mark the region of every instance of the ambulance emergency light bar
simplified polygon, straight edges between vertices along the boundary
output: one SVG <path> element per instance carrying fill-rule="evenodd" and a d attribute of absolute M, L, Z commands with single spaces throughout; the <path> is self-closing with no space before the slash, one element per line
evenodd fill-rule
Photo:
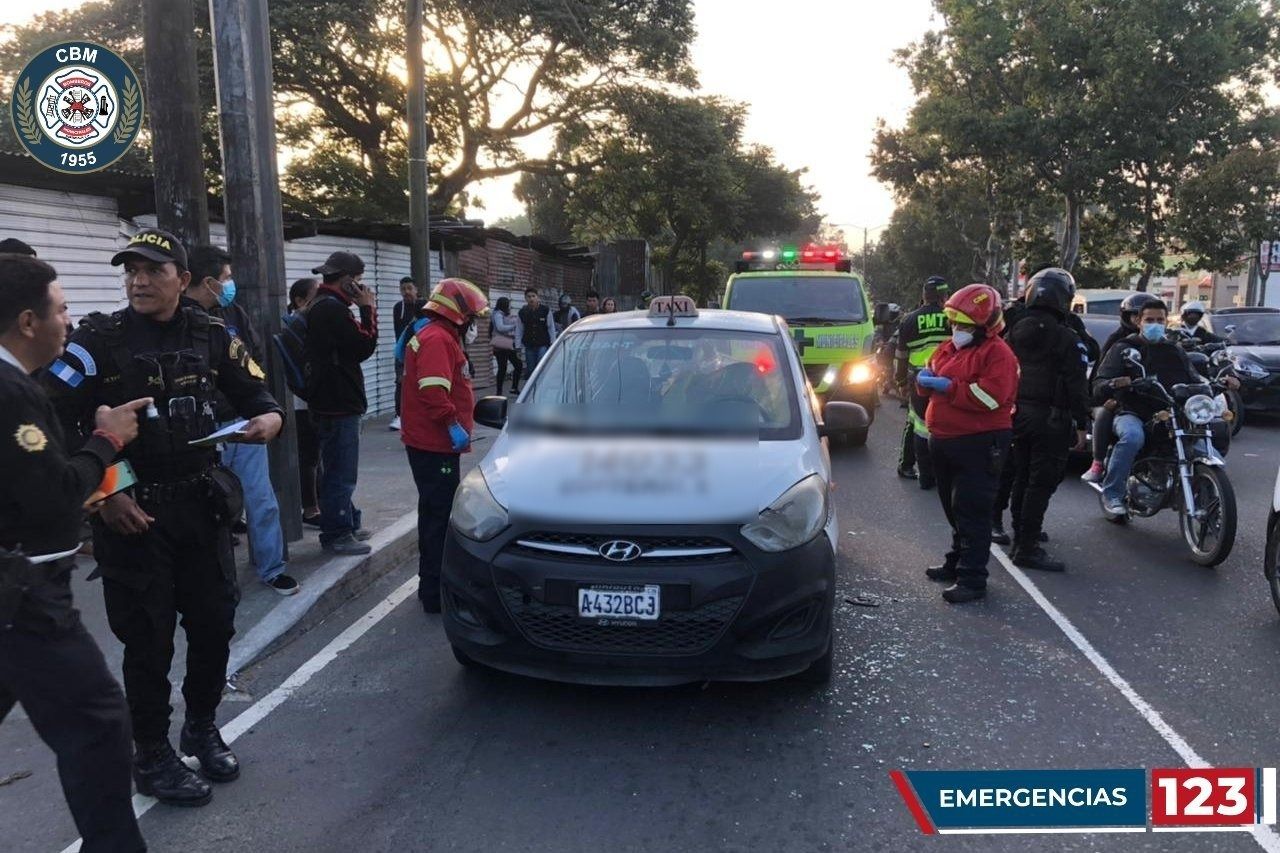
<path fill-rule="evenodd" d="M 783 269 L 831 269 L 842 272 L 849 272 L 852 268 L 851 260 L 844 256 L 839 247 L 810 244 L 800 248 L 794 246 L 744 251 L 741 258 L 735 265 L 737 272 Z"/>

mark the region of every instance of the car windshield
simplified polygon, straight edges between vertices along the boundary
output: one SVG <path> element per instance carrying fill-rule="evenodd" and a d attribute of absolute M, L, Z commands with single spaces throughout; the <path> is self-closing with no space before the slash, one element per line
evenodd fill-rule
<path fill-rule="evenodd" d="M 1280 345 L 1280 313 L 1259 313 L 1257 314 L 1231 314 L 1212 316 L 1210 322 L 1214 333 L 1226 337 L 1230 343 L 1241 345 Z"/>
<path fill-rule="evenodd" d="M 782 275 L 775 277 L 746 277 L 735 280 L 730 291 L 730 303 L 725 307 L 735 310 L 781 315 L 792 325 L 808 325 L 865 322 L 866 314 L 862 287 L 855 278 L 840 276 L 811 276 Z"/>
<path fill-rule="evenodd" d="M 687 435 L 725 433 L 756 436 L 764 440 L 786 440 L 800 437 L 801 425 L 796 387 L 781 337 L 744 332 L 663 327 L 570 332 L 551 352 L 526 394 L 512 411 L 511 428 L 614 434 L 650 434 Z"/>

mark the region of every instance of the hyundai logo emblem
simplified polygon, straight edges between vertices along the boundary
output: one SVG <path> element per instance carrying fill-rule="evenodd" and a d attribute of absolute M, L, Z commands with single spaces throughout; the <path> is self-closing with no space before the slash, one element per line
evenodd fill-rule
<path fill-rule="evenodd" d="M 640 546 L 633 542 L 622 540 L 612 540 L 601 545 L 598 550 L 602 557 L 608 560 L 616 562 L 625 562 L 634 560 L 640 557 L 642 553 Z"/>

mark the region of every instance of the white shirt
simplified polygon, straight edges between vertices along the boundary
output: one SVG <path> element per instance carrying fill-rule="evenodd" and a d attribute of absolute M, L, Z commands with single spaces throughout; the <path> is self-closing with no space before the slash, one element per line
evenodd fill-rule
<path fill-rule="evenodd" d="M 9 350 L 0 344 L 0 360 L 10 364 L 21 371 L 25 374 L 29 371 L 23 366 L 19 361 Z"/>

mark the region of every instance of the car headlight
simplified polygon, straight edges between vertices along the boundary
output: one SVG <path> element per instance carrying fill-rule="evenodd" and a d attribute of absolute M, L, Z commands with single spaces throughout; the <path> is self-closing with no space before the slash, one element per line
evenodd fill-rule
<path fill-rule="evenodd" d="M 1184 411 L 1188 419 L 1193 425 L 1206 425 L 1218 415 L 1217 408 L 1212 398 L 1203 394 L 1198 394 L 1189 398 L 1184 407 Z"/>
<path fill-rule="evenodd" d="M 848 373 L 848 380 L 850 384 L 864 384 L 872 379 L 872 371 L 870 366 L 866 362 L 856 364 L 851 367 Z"/>
<path fill-rule="evenodd" d="M 793 486 L 761 513 L 757 520 L 741 527 L 741 532 L 750 541 L 762 550 L 772 552 L 786 551 L 807 543 L 816 536 L 826 523 L 828 516 L 828 501 L 826 485 L 818 475 L 812 475 Z"/>
<path fill-rule="evenodd" d="M 476 467 L 461 482 L 453 501 L 450 521 L 457 531 L 468 538 L 482 542 L 490 540 L 508 526 L 508 514 L 492 495 L 480 470 Z"/>
<path fill-rule="evenodd" d="M 1260 364 L 1250 359 L 1238 356 L 1233 361 L 1233 365 L 1236 372 L 1247 378 L 1258 380 L 1267 378 L 1269 374 L 1266 368 Z"/>

